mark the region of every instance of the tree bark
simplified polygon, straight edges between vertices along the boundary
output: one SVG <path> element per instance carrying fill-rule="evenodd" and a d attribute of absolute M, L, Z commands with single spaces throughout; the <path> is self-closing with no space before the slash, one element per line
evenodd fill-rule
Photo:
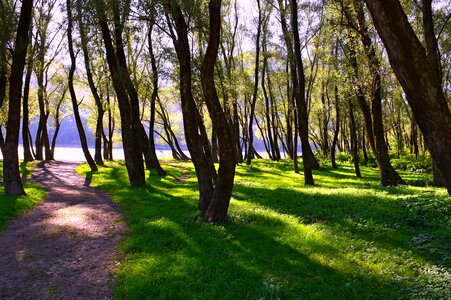
<path fill-rule="evenodd" d="M 96 104 L 97 110 L 97 115 L 95 137 L 95 150 L 94 159 L 95 163 L 99 165 L 104 165 L 101 152 L 102 146 L 103 122 L 103 117 L 105 112 L 103 106 L 103 104 L 94 82 L 91 70 L 91 66 L 88 48 L 88 43 L 84 23 L 82 11 L 82 5 L 81 0 L 76 0 L 77 13 L 79 29 L 81 44 L 82 52 L 83 52 L 86 75 L 90 89 Z"/>
<path fill-rule="evenodd" d="M 349 105 L 350 125 L 350 129 L 351 147 L 352 157 L 355 169 L 356 176 L 358 177 L 362 177 L 361 175 L 359 162 L 358 145 L 356 130 L 356 125 L 354 115 L 354 110 L 352 100 L 349 100 Z"/>
<path fill-rule="evenodd" d="M 216 183 L 210 204 L 204 215 L 204 219 L 209 222 L 223 220 L 226 216 L 232 192 L 235 172 L 236 161 L 235 148 L 233 145 L 233 138 L 231 129 L 226 116 L 221 106 L 215 86 L 214 77 L 214 69 L 217 58 L 220 38 L 221 18 L 220 10 L 221 8 L 221 0 L 210 0 L 209 5 L 209 18 L 210 22 L 208 46 L 203 61 L 201 69 L 201 80 L 204 97 L 214 128 L 218 134 L 219 168 Z"/>
<path fill-rule="evenodd" d="M 308 185 L 313 185 L 314 183 L 312 170 L 319 168 L 319 164 L 314 155 L 310 146 L 308 131 L 308 111 L 305 96 L 305 78 L 302 60 L 301 48 L 300 43 L 298 27 L 298 11 L 297 0 L 290 0 L 291 12 L 291 24 L 293 33 L 294 49 L 294 56 L 296 63 L 297 77 L 298 83 L 297 88 L 294 92 L 298 111 L 298 120 L 299 134 L 301 141 L 302 152 L 304 171 L 304 182 Z"/>
<path fill-rule="evenodd" d="M 68 27 L 67 35 L 68 37 L 68 45 L 71 62 L 71 65 L 69 70 L 68 83 L 73 109 L 74 116 L 76 123 L 83 152 L 88 164 L 89 164 L 91 171 L 96 172 L 98 169 L 89 151 L 85 133 L 79 112 L 78 103 L 74 87 L 73 81 L 76 65 L 76 60 L 73 48 L 72 31 L 72 13 L 71 0 L 67 0 L 66 3 Z"/>
<path fill-rule="evenodd" d="M 258 12 L 258 20 L 256 40 L 255 62 L 254 77 L 254 86 L 250 110 L 248 128 L 248 146 L 246 162 L 247 165 L 250 165 L 255 151 L 252 151 L 254 147 L 253 146 L 254 133 L 253 130 L 253 124 L 255 113 L 255 108 L 257 99 L 259 80 L 259 71 L 260 49 L 260 41 L 261 31 L 263 19 L 262 14 L 262 10 L 260 0 L 257 0 Z"/>
<path fill-rule="evenodd" d="M 168 1 L 163 3 L 167 14 L 168 23 L 179 62 L 180 90 L 181 102 L 185 135 L 187 146 L 194 164 L 198 181 L 199 191 L 199 198 L 198 207 L 205 216 L 210 205 L 214 190 L 214 181 L 211 170 L 213 166 L 207 155 L 204 151 L 203 142 L 203 138 L 199 132 L 202 124 L 198 124 L 201 120 L 192 92 L 192 80 L 191 57 L 190 47 L 188 37 L 188 25 L 185 20 L 182 10 L 177 2 Z M 175 33 L 172 27 L 169 18 L 169 14 L 171 15 L 175 26 Z"/>
<path fill-rule="evenodd" d="M 111 34 L 109 29 L 105 9 L 103 1 L 96 1 L 98 18 L 100 25 L 106 53 L 108 65 L 112 79 L 113 86 L 117 97 L 121 118 L 121 130 L 125 161 L 129 180 L 131 186 L 138 187 L 146 185 L 141 145 L 141 133 L 137 124 L 138 120 L 134 120 L 132 109 L 123 76 L 123 72 L 128 72 L 127 69 L 121 70 L 122 66 L 119 65 L 117 54 L 114 49 Z M 116 28 L 116 36 L 121 34 L 120 28 Z"/>
<path fill-rule="evenodd" d="M 22 128 L 22 139 L 24 155 L 24 162 L 30 162 L 34 160 L 30 147 L 31 145 L 28 133 L 29 131 L 29 105 L 28 107 L 30 84 L 33 67 L 33 60 L 32 58 L 33 54 L 31 50 L 29 53 L 30 57 L 28 58 L 27 67 L 25 78 L 23 95 L 22 102 L 23 107 Z M 31 35 L 32 31 L 30 27 L 29 34 L 29 42 L 31 39 Z"/>
<path fill-rule="evenodd" d="M 335 124 L 334 135 L 332 140 L 331 151 L 331 156 L 332 168 L 337 169 L 336 160 L 336 149 L 340 127 L 340 120 L 339 101 L 338 88 L 336 84 L 334 88 L 335 106 L 335 113 L 336 111 Z"/>
<path fill-rule="evenodd" d="M 156 169 L 157 173 L 161 176 L 166 176 L 167 173 L 161 166 L 156 153 L 155 144 L 154 132 L 155 118 L 155 112 L 156 102 L 158 95 L 159 90 L 158 81 L 159 77 L 158 70 L 152 44 L 152 30 L 154 25 L 154 21 L 152 21 L 149 31 L 148 36 L 149 50 L 151 61 L 153 89 L 150 101 L 150 109 L 149 132 L 149 143 L 151 158 L 151 167 Z"/>
<path fill-rule="evenodd" d="M 18 27 L 16 37 L 15 47 L 12 59 L 11 70 L 9 81 L 9 105 L 6 140 L 2 148 L 4 157 L 3 164 L 3 174 L 5 190 L 5 195 L 25 195 L 25 193 L 21 179 L 19 167 L 18 152 L 18 143 L 20 127 L 21 94 L 22 92 L 22 79 L 25 63 L 29 37 L 28 33 L 30 28 L 33 4 L 33 0 L 23 0 L 22 3 Z"/>
<path fill-rule="evenodd" d="M 426 52 L 415 34 L 401 5 L 398 0 L 365 0 L 372 16 L 376 28 L 387 50 L 390 63 L 405 93 L 418 125 L 424 136 L 425 142 L 437 164 L 442 174 L 449 193 L 451 194 L 451 115 L 440 83 L 427 58 Z"/>

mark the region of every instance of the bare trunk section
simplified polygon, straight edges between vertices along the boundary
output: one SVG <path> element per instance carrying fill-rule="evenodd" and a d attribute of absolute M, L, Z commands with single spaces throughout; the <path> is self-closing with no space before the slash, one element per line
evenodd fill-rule
<path fill-rule="evenodd" d="M 297 87 L 294 91 L 294 93 L 298 110 L 298 120 L 299 134 L 301 141 L 302 152 L 304 171 L 304 182 L 308 185 L 313 185 L 314 183 L 312 170 L 319 168 L 319 164 L 314 155 L 310 146 L 308 134 L 308 110 L 305 95 L 305 77 L 304 73 L 298 27 L 298 11 L 297 0 L 290 0 L 291 14 L 291 23 L 293 36 L 294 56 L 296 62 L 297 78 L 298 83 Z"/>
<path fill-rule="evenodd" d="M 148 37 L 149 49 L 151 61 L 152 74 L 153 80 L 153 89 L 150 101 L 150 110 L 149 133 L 149 144 L 151 159 L 151 168 L 155 168 L 157 172 L 160 176 L 166 176 L 167 173 L 161 166 L 156 153 L 155 144 L 154 134 L 155 116 L 155 112 L 156 102 L 158 95 L 159 88 L 158 83 L 158 78 L 159 76 L 157 67 L 156 60 L 153 50 L 152 41 L 152 31 L 154 24 L 153 20 L 149 29 Z"/>
<path fill-rule="evenodd" d="M 106 52 L 108 65 L 112 79 L 113 86 L 117 97 L 121 118 L 121 130 L 125 161 L 129 180 L 131 186 L 138 187 L 146 185 L 142 152 L 140 141 L 141 134 L 136 123 L 140 120 L 134 120 L 132 113 L 132 109 L 127 92 L 123 76 L 123 72 L 128 70 L 122 70 L 119 64 L 117 55 L 114 49 L 113 42 L 108 25 L 105 9 L 105 3 L 100 0 L 96 2 L 97 13 Z M 115 34 L 121 34 L 120 28 L 117 28 Z"/>
<path fill-rule="evenodd" d="M 73 81 L 76 65 L 76 59 L 74 53 L 73 47 L 72 32 L 72 22 L 73 24 L 72 15 L 72 4 L 71 0 L 67 0 L 66 4 L 68 25 L 68 29 L 67 33 L 68 39 L 68 45 L 71 62 L 71 66 L 69 72 L 68 83 L 73 109 L 74 116 L 76 123 L 83 152 L 88 164 L 89 164 L 91 171 L 95 172 L 98 170 L 97 166 L 94 161 L 89 151 L 85 133 L 79 112 L 79 109 L 76 95 L 73 83 Z"/>
<path fill-rule="evenodd" d="M 91 70 L 91 66 L 88 48 L 88 43 L 84 23 L 82 11 L 82 5 L 81 0 L 77 0 L 76 2 L 79 30 L 82 50 L 84 58 L 84 62 L 86 74 L 91 92 L 95 101 L 97 109 L 97 115 L 95 137 L 95 153 L 94 157 L 95 163 L 99 165 L 103 165 L 103 162 L 101 152 L 102 145 L 101 141 L 103 132 L 103 122 L 104 110 L 102 101 L 97 90 L 97 88 L 94 82 Z"/>
<path fill-rule="evenodd" d="M 451 115 L 438 78 L 430 64 L 425 50 L 415 34 L 399 1 L 395 0 L 365 0 L 370 11 L 376 28 L 387 50 L 390 63 L 396 75 L 406 94 L 408 102 L 412 110 L 416 120 L 425 138 L 425 142 L 430 151 L 432 156 L 441 172 L 449 193 L 451 194 Z"/>
<path fill-rule="evenodd" d="M 183 118 L 184 128 L 186 141 L 196 172 L 200 194 L 198 206 L 204 216 L 205 216 L 210 205 L 214 190 L 214 180 L 211 171 L 213 164 L 204 151 L 203 142 L 203 138 L 199 132 L 201 128 L 200 117 L 192 92 L 192 81 L 191 58 L 190 47 L 188 37 L 188 25 L 185 20 L 183 13 L 177 2 L 168 1 L 163 3 L 167 14 L 168 23 L 171 33 L 171 37 L 173 41 L 179 62 L 180 72 L 180 90 Z M 171 25 L 173 20 L 175 28 L 175 32 Z M 172 21 L 168 19 L 170 14 Z"/>
<path fill-rule="evenodd" d="M 33 0 L 23 0 L 22 3 L 18 27 L 16 36 L 16 40 L 11 67 L 11 72 L 9 80 L 9 105 L 6 140 L 2 148 L 4 158 L 3 163 L 3 174 L 5 190 L 5 195 L 24 195 L 25 193 L 21 179 L 19 167 L 18 152 L 18 143 L 20 127 L 21 94 L 22 92 L 22 78 L 24 69 L 28 44 L 28 35 L 31 21 L 33 4 Z"/>
<path fill-rule="evenodd" d="M 260 49 L 260 38 L 262 29 L 262 21 L 263 23 L 262 16 L 263 12 L 262 11 L 260 0 L 257 0 L 258 12 L 259 16 L 258 17 L 258 22 L 256 40 L 255 62 L 254 77 L 254 86 L 250 110 L 248 128 L 248 144 L 246 162 L 247 165 L 250 165 L 253 157 L 256 151 L 254 150 L 253 143 L 254 136 L 253 129 L 253 124 L 255 113 L 255 107 L 257 99 L 259 80 L 259 71 Z"/>
<path fill-rule="evenodd" d="M 24 155 L 24 162 L 30 162 L 34 160 L 30 146 L 32 145 L 28 134 L 29 130 L 29 106 L 28 106 L 30 86 L 31 77 L 33 69 L 33 61 L 32 57 L 33 55 L 32 51 L 28 51 L 30 56 L 28 59 L 26 73 L 25 78 L 23 95 L 22 102 L 23 109 L 22 124 L 22 139 Z M 32 31 L 30 27 L 29 34 L 29 40 L 31 40 Z"/>
<path fill-rule="evenodd" d="M 204 97 L 214 127 L 218 134 L 219 166 L 215 187 L 209 207 L 204 215 L 204 219 L 208 221 L 218 221 L 223 220 L 226 216 L 232 192 L 234 180 L 236 161 L 235 148 L 233 145 L 233 138 L 231 129 L 226 116 L 221 106 L 215 86 L 214 77 L 214 68 L 217 58 L 220 38 L 221 16 L 220 12 L 221 8 L 221 0 L 210 0 L 209 5 L 209 15 L 210 25 L 208 45 L 203 61 L 201 69 L 201 80 Z"/>
<path fill-rule="evenodd" d="M 336 149 L 340 127 L 340 120 L 339 101 L 338 88 L 336 84 L 334 88 L 335 108 L 335 112 L 336 114 L 335 119 L 335 123 L 334 134 L 331 147 L 331 156 L 332 168 L 337 169 L 336 160 Z"/>
<path fill-rule="evenodd" d="M 352 100 L 349 100 L 349 105 L 350 127 L 351 149 L 351 150 L 353 162 L 354 163 L 355 171 L 357 177 L 362 177 L 360 170 L 359 160 L 358 145 L 356 129 L 356 126 L 354 114 L 354 110 Z"/>

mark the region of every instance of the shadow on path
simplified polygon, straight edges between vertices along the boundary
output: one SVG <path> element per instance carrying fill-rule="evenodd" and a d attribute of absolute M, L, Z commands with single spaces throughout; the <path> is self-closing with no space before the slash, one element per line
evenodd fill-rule
<path fill-rule="evenodd" d="M 39 205 L 26 214 L 10 222 L 6 229 L 0 236 L 0 299 L 103 299 L 111 297 L 112 278 L 109 273 L 113 270 L 118 254 L 115 250 L 126 228 L 118 211 L 118 207 L 108 195 L 89 187 L 89 181 L 75 174 L 76 163 L 56 162 L 44 162 L 39 164 L 28 180 L 42 185 L 47 189 L 48 195 Z"/>

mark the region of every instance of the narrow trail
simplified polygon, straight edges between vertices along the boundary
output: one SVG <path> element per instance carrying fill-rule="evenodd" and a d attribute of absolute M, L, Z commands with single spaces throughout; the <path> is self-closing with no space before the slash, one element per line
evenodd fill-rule
<path fill-rule="evenodd" d="M 117 263 L 118 254 L 116 248 L 126 229 L 116 205 L 108 195 L 88 186 L 90 182 L 75 174 L 76 163 L 58 162 L 40 163 L 29 180 L 45 186 L 49 195 L 40 204 L 26 214 L 10 222 L 4 232 L 0 234 L 0 299 L 107 299 L 111 297 L 112 281 L 111 272 Z"/>

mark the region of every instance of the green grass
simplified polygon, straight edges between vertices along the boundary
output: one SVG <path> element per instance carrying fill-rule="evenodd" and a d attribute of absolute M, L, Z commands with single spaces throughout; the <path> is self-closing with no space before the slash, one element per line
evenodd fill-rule
<path fill-rule="evenodd" d="M 229 211 L 229 220 L 221 224 L 204 224 L 197 210 L 197 187 L 192 165 L 188 163 L 171 163 L 164 166 L 170 175 L 161 178 L 152 173 L 148 179 L 148 189 L 129 189 L 124 165 L 114 162 L 93 175 L 92 185 L 110 193 L 115 201 L 119 202 L 130 229 L 120 248 L 126 254 L 116 273 L 115 297 L 122 299 L 373 299 L 451 298 L 451 199 L 443 188 L 407 186 L 380 188 L 377 169 L 362 168 L 363 179 L 355 178 L 351 165 L 341 165 L 337 171 L 327 167 L 314 172 L 316 187 L 303 186 L 303 177 L 293 173 L 289 161 L 276 163 L 265 160 L 255 160 L 251 166 L 238 166 L 235 187 Z M 401 172 L 404 179 L 411 183 L 426 182 L 424 174 Z M 186 181 L 176 181 L 186 171 L 191 175 Z M 78 172 L 88 173 L 85 165 Z"/>
<path fill-rule="evenodd" d="M 44 188 L 36 184 L 29 182 L 25 182 L 24 186 L 26 194 L 26 196 L 6 196 L 4 193 L 4 187 L 1 183 L 0 190 L 0 232 L 3 230 L 7 222 L 17 216 L 36 205 L 39 201 L 43 199 L 46 195 Z M 31 174 L 31 170 L 33 166 L 28 163 L 22 162 L 20 165 L 20 169 L 23 176 L 28 176 Z M 0 161 L 0 172 L 2 172 L 3 166 L 3 161 Z"/>

